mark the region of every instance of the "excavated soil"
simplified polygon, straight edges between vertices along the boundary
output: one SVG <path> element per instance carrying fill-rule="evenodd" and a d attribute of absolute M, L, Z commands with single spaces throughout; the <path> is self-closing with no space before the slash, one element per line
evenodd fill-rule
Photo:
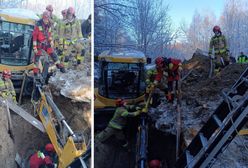
<path fill-rule="evenodd" d="M 14 160 L 15 156 L 15 150 L 13 141 L 8 133 L 8 124 L 7 113 L 4 107 L 0 107 L 0 135 L 1 133 L 0 138 L 0 167 L 7 167 L 5 166 L 12 168 L 16 167 L 15 164 Z"/>
<path fill-rule="evenodd" d="M 233 64 L 229 65 L 222 70 L 219 74 L 210 78 L 208 77 L 209 72 L 210 62 L 207 56 L 198 51 L 193 55 L 192 59 L 191 59 L 184 63 L 184 70 L 185 74 L 190 73 L 186 79 L 182 83 L 182 105 L 181 109 L 182 119 L 182 130 L 186 144 L 189 144 L 193 138 L 208 119 L 214 111 L 223 100 L 221 93 L 222 89 L 230 89 L 231 87 L 239 77 L 242 73 L 248 66 L 247 64 Z M 245 167 L 248 165 L 247 158 L 248 149 L 246 146 L 248 141 L 247 137 L 243 136 L 237 136 L 231 143 L 227 149 L 223 154 L 219 155 L 213 167 L 225 167 L 229 168 L 238 167 Z M 150 109 L 150 115 L 155 123 L 156 128 L 164 132 L 170 133 L 176 136 L 176 116 L 177 112 L 176 107 L 173 107 L 172 104 L 165 103 L 161 103 L 156 109 Z"/>
<path fill-rule="evenodd" d="M 24 120 L 24 119 L 17 115 L 13 112 L 11 112 L 11 116 L 13 127 L 14 142 L 12 139 L 11 139 L 6 128 L 7 120 L 7 115 L 6 108 L 2 107 L 1 108 L 0 113 L 1 117 L 0 122 L 0 140 L 1 151 L 0 158 L 0 167 L 16 168 L 17 166 L 15 162 L 15 157 L 17 152 L 18 153 L 24 161 L 26 166 L 28 164 L 28 160 L 31 154 L 32 154 L 36 151 L 45 146 L 45 144 L 49 142 L 47 135 L 41 132 L 30 124 Z M 21 107 L 32 114 L 32 105 L 28 99 L 24 99 L 23 101 L 23 105 L 21 105 Z"/>

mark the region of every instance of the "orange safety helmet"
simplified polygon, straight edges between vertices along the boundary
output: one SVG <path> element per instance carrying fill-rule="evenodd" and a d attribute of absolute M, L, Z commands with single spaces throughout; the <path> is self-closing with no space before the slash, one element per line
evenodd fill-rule
<path fill-rule="evenodd" d="M 124 105 L 125 101 L 123 99 L 119 98 L 118 99 L 117 98 L 115 102 L 116 106 L 118 106 L 119 107 Z"/>
<path fill-rule="evenodd" d="M 50 19 L 50 13 L 48 11 L 44 11 L 42 17 L 42 19 L 46 19 L 46 20 Z"/>
<path fill-rule="evenodd" d="M 7 69 L 5 69 L 2 74 L 3 78 L 8 79 L 12 78 L 11 77 L 11 71 Z"/>
<path fill-rule="evenodd" d="M 221 32 L 221 31 L 220 27 L 216 25 L 216 26 L 213 27 L 213 32 L 217 32 L 215 31 Z"/>
<path fill-rule="evenodd" d="M 48 152 L 55 152 L 55 150 L 53 144 L 49 143 L 47 145 L 46 143 L 45 150 Z"/>
<path fill-rule="evenodd" d="M 155 60 L 155 64 L 159 67 L 163 67 L 164 63 L 164 61 L 163 57 L 157 57 Z"/>
<path fill-rule="evenodd" d="M 63 15 L 66 15 L 67 13 L 67 9 L 65 9 L 61 11 L 62 16 Z"/>
<path fill-rule="evenodd" d="M 53 8 L 51 4 L 46 6 L 46 10 L 52 13 L 53 12 Z"/>
<path fill-rule="evenodd" d="M 152 160 L 150 161 L 149 162 L 149 168 L 160 168 L 161 167 L 161 163 L 160 160 Z"/>
<path fill-rule="evenodd" d="M 67 11 L 67 14 L 71 14 L 75 16 L 75 9 L 73 7 L 69 7 Z"/>

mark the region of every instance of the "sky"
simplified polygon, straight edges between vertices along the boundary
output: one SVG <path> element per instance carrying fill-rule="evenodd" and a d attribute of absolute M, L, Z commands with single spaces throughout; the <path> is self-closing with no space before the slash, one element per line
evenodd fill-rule
<path fill-rule="evenodd" d="M 225 0 L 165 0 L 166 3 L 169 4 L 169 15 L 171 16 L 173 23 L 174 27 L 179 27 L 179 26 L 183 19 L 188 25 L 189 25 L 196 10 L 201 14 L 204 13 L 202 14 L 209 12 L 213 12 L 217 18 L 220 16 L 223 10 L 225 2 Z"/>
<path fill-rule="evenodd" d="M 54 12 L 53 13 L 61 18 L 62 17 L 61 12 L 62 10 L 67 8 L 71 6 L 75 8 L 76 14 L 76 16 L 80 19 L 87 19 L 89 15 L 91 12 L 91 6 L 92 0 L 5 0 L 3 2 L 7 4 L 4 4 L 6 5 L 0 6 L 0 8 L 6 8 L 7 5 L 20 4 L 17 2 L 22 2 L 23 7 L 29 9 L 30 9 L 39 14 L 43 12 L 48 4 L 50 4 L 53 6 L 54 10 Z"/>

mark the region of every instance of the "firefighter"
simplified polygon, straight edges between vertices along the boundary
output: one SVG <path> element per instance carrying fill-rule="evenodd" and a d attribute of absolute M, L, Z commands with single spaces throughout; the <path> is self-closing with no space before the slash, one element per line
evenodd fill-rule
<path fill-rule="evenodd" d="M 58 49 L 58 54 L 62 56 L 62 62 L 64 57 L 63 56 L 64 45 L 64 41 L 65 37 L 64 36 L 65 30 L 65 26 L 67 22 L 67 9 L 65 9 L 61 11 L 62 16 L 62 20 L 59 22 L 58 26 L 57 30 L 58 29 L 59 44 Z"/>
<path fill-rule="evenodd" d="M 158 84 L 161 80 L 165 72 L 168 76 L 167 77 L 167 82 L 168 92 L 166 96 L 166 97 L 169 102 L 173 102 L 174 98 L 172 94 L 174 81 L 175 83 L 175 87 L 177 93 L 179 90 L 178 86 L 178 82 L 180 78 L 180 73 L 182 70 L 182 65 L 180 60 L 171 58 L 161 57 L 157 57 L 155 61 L 156 66 L 157 70 L 157 74 L 155 78 L 153 87 L 158 85 Z"/>
<path fill-rule="evenodd" d="M 36 75 L 41 72 L 39 72 L 39 68 L 38 68 L 40 56 L 42 55 L 42 50 L 44 50 L 52 59 L 56 65 L 59 70 L 63 73 L 65 73 L 65 70 L 63 64 L 62 65 L 58 59 L 58 57 L 54 51 L 52 47 L 52 43 L 51 28 L 49 22 L 49 13 L 46 11 L 45 11 L 42 16 L 42 20 L 41 18 L 36 24 L 33 33 L 33 48 L 35 55 L 34 59 L 34 63 L 35 65 L 33 71 L 35 76 Z"/>
<path fill-rule="evenodd" d="M 65 27 L 64 33 L 63 33 L 65 38 L 64 41 L 65 48 L 64 46 L 65 51 L 65 55 L 69 60 L 71 62 L 75 65 L 75 64 L 79 64 L 82 62 L 82 58 L 81 54 L 83 47 L 81 43 L 78 40 L 82 38 L 81 27 L 80 21 L 76 18 L 75 13 L 75 11 L 73 7 L 69 7 L 67 11 L 67 21 Z"/>
<path fill-rule="evenodd" d="M 128 143 L 123 132 L 123 128 L 126 126 L 127 122 L 127 117 L 134 117 L 138 116 L 141 112 L 141 108 L 140 107 L 130 106 L 127 105 L 125 100 L 119 98 L 119 99 L 116 100 L 116 109 L 113 117 L 108 124 L 108 126 L 96 137 L 100 140 L 99 141 L 103 143 L 112 136 L 114 135 L 122 144 L 123 147 L 125 147 L 129 144 Z M 129 112 L 129 110 L 137 110 L 134 112 Z"/>
<path fill-rule="evenodd" d="M 229 64 L 229 51 L 227 46 L 227 42 L 225 36 L 223 35 L 222 34 L 221 30 L 219 26 L 214 26 L 213 31 L 215 35 L 211 38 L 209 48 L 209 55 L 210 59 L 214 60 L 215 68 L 215 73 L 217 73 L 223 68 L 227 65 Z M 215 58 L 212 54 L 212 50 L 214 50 Z"/>
<path fill-rule="evenodd" d="M 57 30 L 56 29 L 57 23 L 58 25 L 59 20 L 53 13 L 53 6 L 51 5 L 47 5 L 46 7 L 46 11 L 48 11 L 50 16 L 50 22 L 52 29 L 54 32 L 55 35 Z"/>
<path fill-rule="evenodd" d="M 248 57 L 245 55 L 244 54 L 242 51 L 240 54 L 240 56 L 238 56 L 238 63 L 242 63 L 240 64 L 247 63 L 248 61 Z"/>
<path fill-rule="evenodd" d="M 7 99 L 13 101 L 15 104 L 16 102 L 16 93 L 11 80 L 11 71 L 10 71 L 6 69 L 7 70 L 4 70 L 2 74 L 2 78 L 0 80 L 0 93 L 1 97 L 4 97 L 2 98 Z"/>
<path fill-rule="evenodd" d="M 56 165 L 53 160 L 53 155 L 55 154 L 55 150 L 52 144 L 51 145 L 50 143 L 45 146 L 45 152 L 39 151 L 38 151 L 31 156 L 29 161 L 30 167 L 31 168 L 41 168 L 42 166 L 46 166 L 48 168 L 52 168 L 56 167 Z"/>
<path fill-rule="evenodd" d="M 155 69 L 149 69 L 146 73 L 146 84 L 149 86 L 150 85 L 154 82 L 155 78 L 155 77 L 157 74 L 157 70 Z"/>
<path fill-rule="evenodd" d="M 91 33 L 91 15 L 89 15 L 88 19 L 83 22 L 81 26 L 82 34 L 84 37 L 89 37 Z"/>

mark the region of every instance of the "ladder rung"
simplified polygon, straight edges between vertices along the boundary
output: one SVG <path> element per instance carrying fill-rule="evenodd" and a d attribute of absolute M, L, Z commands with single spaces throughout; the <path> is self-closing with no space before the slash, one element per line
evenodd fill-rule
<path fill-rule="evenodd" d="M 187 164 L 187 168 L 192 168 L 191 164 L 192 164 L 194 158 L 187 149 L 186 151 L 186 156 Z"/>
<path fill-rule="evenodd" d="M 223 91 L 221 92 L 225 102 L 229 104 L 230 103 L 233 107 L 237 107 L 239 104 L 236 102 L 229 96 Z"/>
<path fill-rule="evenodd" d="M 244 77 L 242 78 L 244 82 L 245 81 L 248 85 L 248 78 Z"/>
<path fill-rule="evenodd" d="M 204 133 L 199 133 L 200 138 L 203 148 L 204 146 L 205 150 L 208 142 L 207 138 L 202 134 Z"/>
<path fill-rule="evenodd" d="M 212 116 L 214 120 L 220 128 L 222 125 L 222 123 L 220 119 L 214 114 L 213 116 Z"/>

